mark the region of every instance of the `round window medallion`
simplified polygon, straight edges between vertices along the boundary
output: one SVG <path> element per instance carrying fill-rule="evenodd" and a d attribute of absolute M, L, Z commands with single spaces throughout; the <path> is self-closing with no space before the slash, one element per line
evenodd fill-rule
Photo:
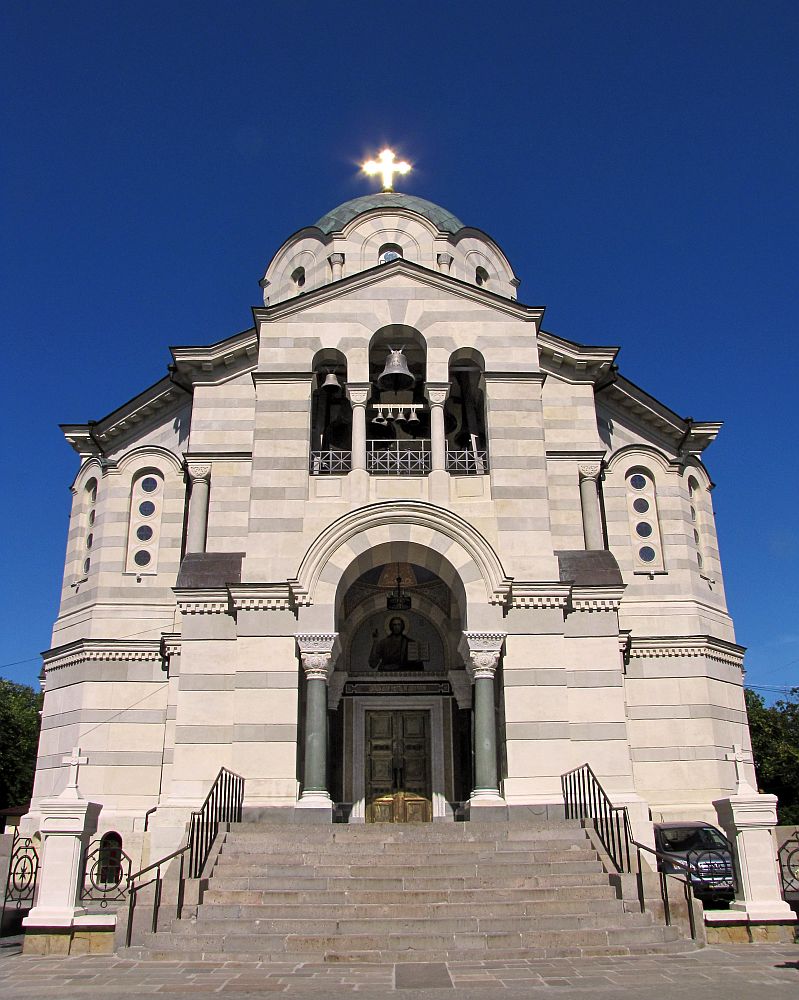
<path fill-rule="evenodd" d="M 146 566 L 151 562 L 151 554 L 145 550 L 138 550 L 134 556 L 134 560 L 137 565 L 142 567 Z"/>
<path fill-rule="evenodd" d="M 640 514 L 646 513 L 649 509 L 649 502 L 644 498 L 636 498 L 633 503 L 633 509 Z"/>
<path fill-rule="evenodd" d="M 153 529 L 148 525 L 142 525 L 137 528 L 136 535 L 139 540 L 144 541 L 149 541 L 153 535 Z"/>
<path fill-rule="evenodd" d="M 652 535 L 652 526 L 648 522 L 642 521 L 636 525 L 636 531 L 639 536 L 646 538 Z"/>
<path fill-rule="evenodd" d="M 642 546 L 639 550 L 639 557 L 644 562 L 651 562 L 655 560 L 656 556 L 655 550 L 649 546 Z"/>
<path fill-rule="evenodd" d="M 149 501 L 143 501 L 139 506 L 139 513 L 143 516 L 147 517 L 152 515 L 155 511 L 155 506 L 153 502 Z"/>
<path fill-rule="evenodd" d="M 144 492 L 151 493 L 155 491 L 158 487 L 158 481 L 155 477 L 147 476 L 141 482 L 141 487 Z"/>
<path fill-rule="evenodd" d="M 629 481 L 632 488 L 638 490 L 642 490 L 646 488 L 647 484 L 647 478 L 640 474 L 635 474 L 631 476 Z"/>

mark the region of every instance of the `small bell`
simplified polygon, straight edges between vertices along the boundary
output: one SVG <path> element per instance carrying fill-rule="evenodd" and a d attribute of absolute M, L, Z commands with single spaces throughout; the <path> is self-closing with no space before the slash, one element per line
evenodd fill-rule
<path fill-rule="evenodd" d="M 380 410 L 371 422 L 374 424 L 385 426 L 388 422 Z"/>
<path fill-rule="evenodd" d="M 409 424 L 420 424 L 420 419 L 418 413 L 416 409 L 412 409 L 410 412 L 410 415 L 407 422 Z"/>
<path fill-rule="evenodd" d="M 407 361 L 401 349 L 395 350 L 389 347 L 389 354 L 383 371 L 377 380 L 377 385 L 380 390 L 397 391 L 408 389 L 414 385 L 415 379 L 408 367 Z"/>
<path fill-rule="evenodd" d="M 330 371 L 327 375 L 324 382 L 321 387 L 321 389 L 334 395 L 338 395 L 341 393 L 342 389 L 337 377 L 334 372 Z"/>

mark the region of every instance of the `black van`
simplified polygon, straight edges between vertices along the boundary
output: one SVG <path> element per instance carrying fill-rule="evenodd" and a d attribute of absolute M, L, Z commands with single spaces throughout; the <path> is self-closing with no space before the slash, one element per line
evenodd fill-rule
<path fill-rule="evenodd" d="M 658 858 L 658 870 L 688 876 L 686 865 L 690 867 L 690 881 L 695 895 L 704 902 L 714 904 L 730 902 L 735 896 L 735 877 L 731 843 L 718 829 L 707 823 L 687 821 L 654 824 L 655 845 L 658 852 L 671 856 L 684 864 L 671 864 L 663 858 Z"/>

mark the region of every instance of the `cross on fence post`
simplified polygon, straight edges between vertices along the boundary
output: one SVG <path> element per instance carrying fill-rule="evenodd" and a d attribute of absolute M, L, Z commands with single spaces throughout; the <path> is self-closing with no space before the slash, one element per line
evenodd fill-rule
<path fill-rule="evenodd" d="M 752 753 L 743 749 L 742 745 L 738 744 L 734 744 L 732 750 L 725 755 L 725 759 L 735 763 L 737 788 L 736 789 L 736 794 L 755 791 L 749 783 L 743 771 L 743 764 L 753 762 Z"/>
<path fill-rule="evenodd" d="M 80 747 L 74 747 L 70 754 L 62 758 L 62 763 L 70 766 L 70 770 L 67 784 L 62 794 L 65 797 L 76 798 L 80 797 L 78 789 L 78 774 L 80 765 L 88 763 L 88 758 L 80 755 Z"/>

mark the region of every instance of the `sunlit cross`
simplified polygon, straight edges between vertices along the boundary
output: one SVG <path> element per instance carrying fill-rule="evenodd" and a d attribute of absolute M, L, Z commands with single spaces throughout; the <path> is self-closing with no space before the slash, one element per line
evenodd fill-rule
<path fill-rule="evenodd" d="M 70 766 L 69 777 L 65 792 L 73 792 L 77 795 L 79 765 L 88 763 L 88 758 L 80 755 L 80 747 L 75 747 L 70 754 L 62 758 L 62 763 Z"/>
<path fill-rule="evenodd" d="M 752 756 L 750 752 L 744 750 L 740 744 L 733 744 L 732 752 L 725 755 L 725 759 L 735 763 L 737 785 L 736 794 L 740 793 L 743 790 L 753 791 L 743 771 L 743 764 L 752 762 Z"/>
<path fill-rule="evenodd" d="M 400 162 L 395 162 L 395 154 L 389 149 L 384 149 L 378 156 L 378 161 L 371 160 L 363 164 L 362 168 L 367 175 L 372 176 L 380 174 L 382 182 L 382 191 L 387 192 L 393 191 L 393 178 L 395 173 L 406 174 L 411 170 L 411 165 L 404 161 Z"/>

